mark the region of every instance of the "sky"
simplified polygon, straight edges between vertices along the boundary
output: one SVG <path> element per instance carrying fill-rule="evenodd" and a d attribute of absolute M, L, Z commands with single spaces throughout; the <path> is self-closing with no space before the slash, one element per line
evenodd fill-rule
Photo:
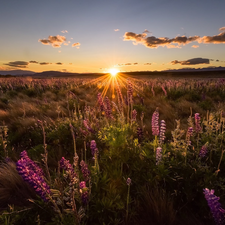
<path fill-rule="evenodd" d="M 149 71 L 186 68 L 196 68 L 225 66 L 225 0 L 191 0 L 187 1 L 181 0 L 102 0 L 41 0 L 37 1 L 29 0 L 5 0 L 0 2 L 0 70 L 12 70 L 19 69 L 39 72 L 51 70 L 77 73 L 100 72 L 106 72 L 111 68 L 115 68 L 121 71 Z"/>

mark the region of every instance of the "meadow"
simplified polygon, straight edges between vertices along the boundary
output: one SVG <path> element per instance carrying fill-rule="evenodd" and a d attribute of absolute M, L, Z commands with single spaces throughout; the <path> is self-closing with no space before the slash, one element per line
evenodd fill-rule
<path fill-rule="evenodd" d="M 141 79 L 124 77 L 120 82 L 117 78 L 97 78 L 61 78 L 35 79 L 31 77 L 17 78 L 0 78 L 0 212 L 0 224 L 30 225 L 81 224 L 115 224 L 191 225 L 225 224 L 225 156 L 225 79 L 196 79 L 192 78 L 180 79 Z"/>

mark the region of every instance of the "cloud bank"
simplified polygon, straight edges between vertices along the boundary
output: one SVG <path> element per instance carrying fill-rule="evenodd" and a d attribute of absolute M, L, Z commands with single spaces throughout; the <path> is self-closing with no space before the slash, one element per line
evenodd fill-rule
<path fill-rule="evenodd" d="M 3 64 L 11 67 L 26 68 L 27 68 L 27 67 L 29 64 L 29 62 L 23 61 L 12 61 L 14 62 L 10 62 L 6 64 Z"/>

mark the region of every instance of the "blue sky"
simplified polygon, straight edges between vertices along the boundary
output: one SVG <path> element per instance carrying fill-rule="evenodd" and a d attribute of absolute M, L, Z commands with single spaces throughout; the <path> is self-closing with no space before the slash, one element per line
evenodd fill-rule
<path fill-rule="evenodd" d="M 209 67 L 210 66 L 225 66 L 225 1 L 221 0 L 191 0 L 187 1 L 179 0 L 116 0 L 112 1 L 104 0 L 87 0 L 83 1 L 67 0 L 42 0 L 36 1 L 28 0 L 7 0 L 0 2 L 0 53 L 0 70 L 24 69 L 38 72 L 48 70 L 53 70 L 73 72 L 104 72 L 110 68 L 115 67 L 122 71 L 163 70 L 168 69 Z"/>

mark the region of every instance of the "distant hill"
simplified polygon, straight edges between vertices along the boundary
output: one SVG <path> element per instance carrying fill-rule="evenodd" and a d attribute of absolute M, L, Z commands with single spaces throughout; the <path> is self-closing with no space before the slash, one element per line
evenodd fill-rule
<path fill-rule="evenodd" d="M 172 69 L 162 71 L 165 72 L 196 72 L 200 71 L 198 72 L 203 71 L 225 71 L 225 67 L 218 66 L 220 67 L 213 67 L 199 68 L 195 69 L 197 68 L 186 68 L 176 69 L 172 70 Z"/>
<path fill-rule="evenodd" d="M 35 72 L 26 70 L 13 70 L 5 71 L 1 70 L 3 71 L 0 70 L 0 75 L 19 75 L 17 76 L 26 75 L 31 75 L 35 74 Z"/>

